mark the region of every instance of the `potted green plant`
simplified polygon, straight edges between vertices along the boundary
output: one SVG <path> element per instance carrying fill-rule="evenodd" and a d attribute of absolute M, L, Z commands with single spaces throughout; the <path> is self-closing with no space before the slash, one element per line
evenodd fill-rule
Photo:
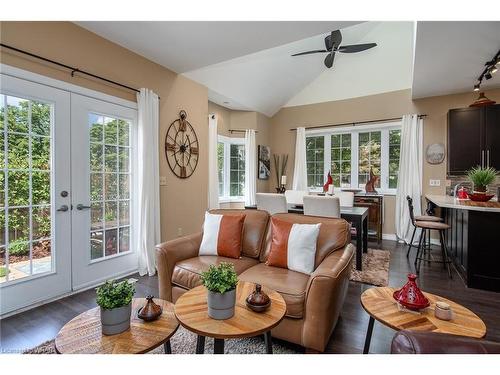
<path fill-rule="evenodd" d="M 217 266 L 211 265 L 207 271 L 202 273 L 201 277 L 203 284 L 208 290 L 207 298 L 208 310 L 208 314 L 212 319 L 222 320 L 231 318 L 234 314 L 236 298 L 236 287 L 238 280 L 233 264 L 223 262 Z"/>
<path fill-rule="evenodd" d="M 486 193 L 488 185 L 494 181 L 496 177 L 498 172 L 493 168 L 489 167 L 490 168 L 483 168 L 478 166 L 467 171 L 467 176 L 469 180 L 473 183 L 474 187 L 474 192 L 479 193 Z"/>
<path fill-rule="evenodd" d="M 97 303 L 100 307 L 102 330 L 103 335 L 112 335 L 120 333 L 130 328 L 131 306 L 132 299 L 135 292 L 135 285 L 127 280 L 121 282 L 117 282 L 114 280 L 108 280 L 101 286 L 96 288 L 97 300 L 96 298 Z"/>

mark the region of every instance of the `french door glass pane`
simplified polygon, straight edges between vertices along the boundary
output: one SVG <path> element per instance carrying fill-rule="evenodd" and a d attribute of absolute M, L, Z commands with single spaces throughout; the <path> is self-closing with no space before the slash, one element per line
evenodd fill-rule
<path fill-rule="evenodd" d="M 351 166 L 350 162 L 351 156 L 351 134 L 346 133 L 344 134 L 337 134 L 331 135 L 331 165 L 330 169 L 335 187 L 351 187 Z"/>
<path fill-rule="evenodd" d="M 310 188 L 322 187 L 324 183 L 324 141 L 324 136 L 319 136 L 315 137 L 306 137 L 306 150 L 307 172 L 307 183 Z"/>
<path fill-rule="evenodd" d="M 376 176 L 380 176 L 381 170 L 381 131 L 375 131 L 373 132 L 367 132 L 359 133 L 359 155 L 358 178 L 358 183 L 359 187 L 364 187 L 369 180 L 370 168 Z M 380 187 L 380 179 L 378 179 L 374 187 Z"/>
<path fill-rule="evenodd" d="M 95 260 L 130 251 L 130 175 L 131 171 L 130 164 L 130 136 L 131 126 L 129 122 L 122 119 L 90 113 L 88 118 L 90 143 L 89 158 L 91 172 L 89 177 L 91 208 L 90 247 L 90 259 Z"/>
<path fill-rule="evenodd" d="M 398 177 L 399 169 L 400 147 L 400 142 L 401 130 L 399 129 L 389 131 L 389 188 L 397 188 Z"/>
<path fill-rule="evenodd" d="M 52 174 L 51 167 L 51 158 L 52 140 L 51 136 L 52 118 L 52 106 L 48 104 L 7 95 L 0 95 L 0 168 L 0 283 L 28 277 L 35 274 L 53 271 L 52 251 L 51 202 Z"/>

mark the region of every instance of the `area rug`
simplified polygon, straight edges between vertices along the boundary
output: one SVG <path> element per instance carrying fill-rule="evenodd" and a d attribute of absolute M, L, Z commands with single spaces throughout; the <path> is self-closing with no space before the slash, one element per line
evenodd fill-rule
<path fill-rule="evenodd" d="M 350 280 L 353 281 L 378 286 L 387 286 L 389 277 L 390 252 L 386 250 L 369 249 L 367 253 L 363 253 L 362 258 L 362 271 L 356 271 L 355 262 L 353 262 Z"/>
<path fill-rule="evenodd" d="M 225 354 L 265 354 L 266 350 L 263 336 L 241 339 L 231 339 L 225 341 Z M 196 347 L 196 335 L 180 326 L 176 333 L 171 337 L 171 346 L 173 354 L 194 354 Z M 50 340 L 22 353 L 24 354 L 56 354 L 54 340 Z M 273 353 L 278 354 L 297 354 L 299 352 L 290 347 L 285 346 L 281 341 L 273 340 Z M 213 353 L 213 339 L 207 338 L 205 344 L 205 354 Z M 164 353 L 163 345 L 153 350 L 148 354 L 160 354 Z"/>

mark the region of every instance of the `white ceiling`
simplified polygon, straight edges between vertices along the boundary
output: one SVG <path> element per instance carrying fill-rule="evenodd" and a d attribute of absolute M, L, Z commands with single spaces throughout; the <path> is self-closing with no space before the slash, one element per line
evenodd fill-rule
<path fill-rule="evenodd" d="M 500 47 L 500 22 L 418 22 L 417 27 L 414 71 L 412 89 L 412 97 L 416 98 L 471 91 L 478 77 L 484 69 L 484 63 L 492 59 Z M 483 80 L 482 89 L 500 87 L 500 73 L 495 73 L 490 81 Z"/>
<path fill-rule="evenodd" d="M 500 22 L 418 22 L 415 35 L 415 22 L 348 22 L 340 21 L 308 22 L 170 22 L 76 22 L 81 26 L 208 87 L 209 100 L 231 109 L 258 111 L 271 117 L 282 107 L 338 100 L 410 88 L 414 98 L 470 91 L 486 61 L 492 58 L 500 46 Z M 324 49 L 324 36 L 334 29 L 341 29 L 343 36 L 342 45 L 375 42 L 379 46 L 353 55 L 337 53 L 332 70 L 324 66 L 324 54 L 290 57 L 294 53 L 315 49 Z M 483 88 L 500 86 L 500 73 L 496 73 L 490 81 L 483 81 Z"/>
<path fill-rule="evenodd" d="M 168 68 L 178 73 L 182 73 L 266 49 L 274 47 L 322 33 L 327 33 L 333 29 L 345 27 L 357 23 L 346 21 L 284 21 L 280 22 L 234 21 L 223 22 L 211 21 L 91 21 L 75 23 L 97 34 Z"/>

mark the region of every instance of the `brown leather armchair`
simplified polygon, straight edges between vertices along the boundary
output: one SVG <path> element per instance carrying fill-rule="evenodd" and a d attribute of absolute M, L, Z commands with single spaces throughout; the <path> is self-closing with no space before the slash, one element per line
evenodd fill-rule
<path fill-rule="evenodd" d="M 266 211 L 256 210 L 212 210 L 211 213 L 232 214 L 246 214 L 243 230 L 242 257 L 237 259 L 214 256 L 197 256 L 202 237 L 202 232 L 157 245 L 156 251 L 159 282 L 160 298 L 175 302 L 179 296 L 188 290 L 201 284 L 200 274 L 212 264 L 223 262 L 233 263 L 240 280 L 259 283 L 279 292 L 286 302 L 287 310 L 285 318 L 272 332 L 272 336 L 318 351 L 323 351 L 336 324 L 347 292 L 350 270 L 354 255 L 354 248 L 350 243 L 349 225 L 345 220 L 292 214 L 276 214 L 280 219 L 297 223 L 322 223 L 318 239 L 314 273 L 308 275 L 277 267 L 267 266 L 266 261 L 271 247 L 270 218 Z"/>
<path fill-rule="evenodd" d="M 448 334 L 429 332 L 423 332 L 402 330 L 396 333 L 392 341 L 391 350 L 391 354 L 489 354 L 500 354 L 500 343 L 484 340 Z"/>

